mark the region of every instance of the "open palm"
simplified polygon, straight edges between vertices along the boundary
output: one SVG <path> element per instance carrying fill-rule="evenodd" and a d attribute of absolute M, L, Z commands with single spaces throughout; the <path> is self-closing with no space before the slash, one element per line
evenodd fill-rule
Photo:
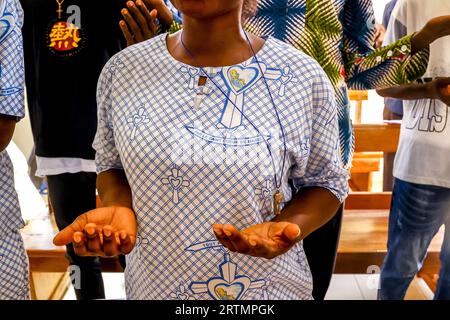
<path fill-rule="evenodd" d="M 213 226 L 214 232 L 218 240 L 227 248 L 231 251 L 258 257 L 262 257 L 268 259 L 272 259 L 287 252 L 299 241 L 301 233 L 300 229 L 298 225 L 286 222 L 267 222 L 252 226 L 240 231 L 235 227 L 231 225 L 226 225 L 216 224 Z"/>
<path fill-rule="evenodd" d="M 136 235 L 137 225 L 135 215 L 131 209 L 123 207 L 107 207 L 95 209 L 80 216 L 69 226 L 56 235 L 54 239 L 54 244 L 59 246 L 66 245 L 72 242 L 76 253 L 81 256 L 116 256 L 120 254 L 127 254 L 131 252 L 136 242 Z"/>

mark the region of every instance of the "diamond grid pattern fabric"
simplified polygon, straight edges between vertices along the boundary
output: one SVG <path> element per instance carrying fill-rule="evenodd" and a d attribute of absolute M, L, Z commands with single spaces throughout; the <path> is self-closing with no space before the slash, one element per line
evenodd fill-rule
<path fill-rule="evenodd" d="M 29 285 L 28 258 L 25 251 L 22 238 L 19 232 L 12 232 L 7 235 L 0 238 L 0 300 L 26 300 L 30 299 Z"/>
<path fill-rule="evenodd" d="M 205 87 L 198 87 L 198 79 L 203 71 L 183 64 L 175 60 L 166 49 L 165 34 L 131 47 L 116 55 L 106 66 L 100 78 L 98 87 L 99 125 L 94 145 L 98 172 L 123 168 L 132 189 L 134 209 L 138 219 L 138 243 L 127 259 L 126 281 L 127 297 L 133 299 L 311 299 L 312 282 L 307 261 L 301 243 L 286 254 L 273 260 L 259 259 L 227 252 L 215 239 L 212 229 L 213 222 L 230 223 L 242 228 L 273 219 L 272 199 L 274 191 L 273 171 L 265 140 L 270 143 L 277 173 L 280 177 L 284 149 L 280 128 L 266 85 L 267 81 L 279 112 L 287 140 L 287 159 L 282 180 L 282 188 L 287 201 L 292 198 L 288 180 L 292 179 L 297 187 L 318 186 L 327 188 L 342 200 L 346 197 L 348 173 L 343 167 L 339 154 L 339 139 L 336 106 L 332 87 L 326 75 L 315 61 L 280 41 L 270 38 L 258 55 L 259 66 L 253 58 L 239 65 L 221 68 L 206 68 L 210 78 Z M 224 93 L 235 103 L 230 104 Z"/>
<path fill-rule="evenodd" d="M 12 164 L 7 152 L 3 150 L 0 154 L 0 300 L 16 300 L 29 299 L 28 278 L 28 260 L 23 245 L 23 241 L 17 230 L 24 226 L 21 216 L 17 194 L 14 185 Z M 0 6 L 0 114 L 20 118 L 24 117 L 24 102 L 23 89 L 24 77 L 21 30 L 23 19 L 23 13 L 19 1 L 13 0 L 3 0 Z"/>
<path fill-rule="evenodd" d="M 21 33 L 21 29 L 23 22 L 23 12 L 18 0 L 4 0 L 3 8 L 0 14 L 0 113 L 6 115 L 22 118 L 25 114 L 24 103 L 24 76 L 23 53 L 23 46 Z"/>
<path fill-rule="evenodd" d="M 23 18 L 23 13 L 19 2 L 15 0 L 4 0 L 2 6 L 0 13 L 0 114 L 12 116 L 19 118 L 24 117 L 24 107 L 23 90 L 24 74 L 23 63 L 21 29 Z M 14 186 L 12 164 L 5 150 L 0 153 L 0 237 L 4 236 L 8 232 L 17 230 L 23 226 L 23 222 L 21 216 L 16 192 Z"/>
<path fill-rule="evenodd" d="M 14 0 L 4 0 L 2 6 L 0 13 L 0 114 L 14 116 L 20 118 L 24 116 L 24 107 L 23 90 L 24 74 L 23 63 L 21 29 L 23 18 L 23 13 L 19 2 Z M 6 151 L 0 152 L 0 238 L 10 231 L 17 230 L 23 226 L 17 195 L 14 186 L 12 164 Z"/>

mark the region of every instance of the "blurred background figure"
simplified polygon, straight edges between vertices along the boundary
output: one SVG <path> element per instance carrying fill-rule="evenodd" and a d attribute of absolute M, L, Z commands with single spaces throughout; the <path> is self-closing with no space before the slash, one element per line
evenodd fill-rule
<path fill-rule="evenodd" d="M 63 229 L 81 214 L 96 207 L 96 177 L 94 161 L 95 154 L 92 145 L 97 125 L 96 87 L 99 75 L 106 62 L 122 48 L 121 41 L 122 37 L 118 26 L 120 11 L 125 2 L 121 0 L 20 0 L 25 13 L 24 32 L 24 43 L 28 105 L 34 139 L 37 169 L 36 175 L 47 179 L 50 200 L 58 227 Z M 78 265 L 81 270 L 81 287 L 75 288 L 77 299 L 101 299 L 105 297 L 100 263 L 97 257 L 78 257 L 74 252 L 72 245 L 67 245 L 67 257 L 71 265 Z"/>

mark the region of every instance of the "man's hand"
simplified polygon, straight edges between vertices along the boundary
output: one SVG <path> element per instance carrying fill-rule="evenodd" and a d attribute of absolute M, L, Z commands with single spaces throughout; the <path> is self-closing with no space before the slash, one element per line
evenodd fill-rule
<path fill-rule="evenodd" d="M 217 238 L 228 250 L 256 257 L 262 257 L 268 259 L 272 259 L 285 253 L 291 249 L 300 239 L 301 233 L 300 228 L 295 224 L 287 222 L 267 222 L 253 226 L 241 231 L 237 230 L 233 225 L 226 225 L 216 224 L 212 227 Z"/>
<path fill-rule="evenodd" d="M 131 252 L 136 242 L 136 235 L 137 225 L 135 215 L 131 209 L 124 207 L 106 207 L 90 211 L 80 216 L 69 226 L 56 235 L 54 239 L 54 244 L 58 246 L 66 245 L 72 242 L 77 255 L 82 256 L 105 256 L 109 257 L 116 256 L 120 254 L 127 254 Z"/>
<path fill-rule="evenodd" d="M 384 26 L 380 24 L 377 23 L 376 26 L 375 42 L 374 43 L 375 48 L 377 49 L 382 47 L 383 42 L 386 32 L 386 30 Z"/>
<path fill-rule="evenodd" d="M 418 32 L 414 36 L 411 41 L 412 51 L 414 53 L 426 48 L 432 43 L 438 39 L 443 37 L 450 36 L 450 15 L 447 15 L 434 18 L 427 22 L 425 26 Z"/>
<path fill-rule="evenodd" d="M 163 0 L 136 0 L 135 2 L 131 1 L 127 1 L 127 9 L 123 9 L 121 13 L 124 19 L 119 24 L 128 46 L 145 41 L 154 37 L 158 30 L 157 18 L 162 25 L 170 25 L 173 20 L 173 16 L 170 10 L 165 4 Z"/>
<path fill-rule="evenodd" d="M 441 100 L 444 103 L 450 106 L 450 78 L 437 78 L 428 84 L 431 95 L 433 98 Z"/>

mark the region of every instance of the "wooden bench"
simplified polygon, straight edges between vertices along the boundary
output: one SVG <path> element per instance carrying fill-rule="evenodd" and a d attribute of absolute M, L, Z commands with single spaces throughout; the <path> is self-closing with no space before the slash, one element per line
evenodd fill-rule
<path fill-rule="evenodd" d="M 351 190 L 356 191 L 371 191 L 373 173 L 380 171 L 380 165 L 385 152 L 395 152 L 397 148 L 400 131 L 400 124 L 384 124 L 380 125 L 360 124 L 354 124 L 356 143 L 355 153 L 352 165 L 351 174 L 351 178 L 349 182 Z"/>
<path fill-rule="evenodd" d="M 389 222 L 389 210 L 391 199 L 391 193 L 356 193 L 350 195 L 346 203 L 346 209 L 344 215 L 335 273 L 342 273 L 359 274 L 368 272 L 368 267 L 375 266 L 381 267 L 387 251 L 388 224 Z M 441 229 L 432 242 L 429 248 L 428 254 L 422 268 L 421 273 L 427 275 L 432 278 L 432 275 L 439 274 L 440 262 L 440 251 L 444 235 L 444 229 Z"/>
<path fill-rule="evenodd" d="M 24 239 L 26 249 L 29 257 L 30 267 L 30 286 L 32 299 L 37 300 L 58 300 L 63 298 L 70 284 L 70 278 L 68 272 L 69 265 L 65 256 L 66 252 L 65 247 L 58 247 L 53 245 L 52 240 L 56 233 L 56 229 L 50 218 L 42 221 L 32 221 L 21 232 Z M 123 272 L 122 268 L 115 257 L 110 259 L 101 259 L 102 265 L 102 269 L 106 272 Z"/>

